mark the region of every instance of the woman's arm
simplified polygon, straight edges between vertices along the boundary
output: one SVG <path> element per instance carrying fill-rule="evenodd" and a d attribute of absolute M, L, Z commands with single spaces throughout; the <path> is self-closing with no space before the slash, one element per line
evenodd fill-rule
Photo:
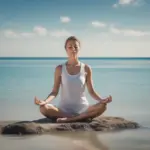
<path fill-rule="evenodd" d="M 91 68 L 87 65 L 85 65 L 85 71 L 87 72 L 86 81 L 87 86 L 88 90 L 89 94 L 90 92 L 91 97 L 92 97 L 96 100 L 97 100 L 102 103 L 110 103 L 112 100 L 112 96 L 107 97 L 105 98 L 101 98 L 95 90 L 93 85 L 92 72 Z"/>
<path fill-rule="evenodd" d="M 89 94 L 90 92 L 91 97 L 95 99 L 96 100 L 101 101 L 102 99 L 95 90 L 93 85 L 92 72 L 91 68 L 87 65 L 85 65 L 85 71 L 87 72 L 86 79 L 86 83 Z"/>
<path fill-rule="evenodd" d="M 47 103 L 49 103 L 51 101 L 58 95 L 61 81 L 61 78 L 62 66 L 60 65 L 56 67 L 54 77 L 54 83 L 52 91 L 48 96 L 45 101 Z"/>

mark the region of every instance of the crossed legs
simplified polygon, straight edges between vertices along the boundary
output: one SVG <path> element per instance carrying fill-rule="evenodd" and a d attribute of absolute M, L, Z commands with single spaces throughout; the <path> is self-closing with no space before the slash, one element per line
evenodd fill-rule
<path fill-rule="evenodd" d="M 76 116 L 72 116 L 71 114 L 69 115 L 70 114 L 66 114 L 62 111 L 56 107 L 52 105 L 47 104 L 42 106 L 40 106 L 40 111 L 44 116 L 49 117 L 55 117 L 59 118 L 57 120 L 57 122 L 74 122 L 89 118 L 93 118 L 101 115 L 106 109 L 106 104 L 100 103 L 96 103 L 98 104 L 95 104 L 91 106 L 89 106 L 89 108 L 84 112 Z"/>

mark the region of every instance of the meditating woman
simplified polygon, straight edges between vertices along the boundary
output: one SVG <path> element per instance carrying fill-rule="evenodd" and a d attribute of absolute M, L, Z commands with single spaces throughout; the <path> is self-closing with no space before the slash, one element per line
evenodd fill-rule
<path fill-rule="evenodd" d="M 35 96 L 34 102 L 35 104 L 40 106 L 40 112 L 45 116 L 49 118 L 55 117 L 57 118 L 56 122 L 69 122 L 80 121 L 84 119 L 97 117 L 98 116 L 102 114 L 106 109 L 107 102 L 108 103 L 112 101 L 112 97 L 110 95 L 106 98 L 101 98 L 95 90 L 93 84 L 92 75 L 92 71 L 89 65 L 83 63 L 83 62 L 79 61 L 78 54 L 80 50 L 80 42 L 75 36 L 71 36 L 66 40 L 65 44 L 65 48 L 68 56 L 68 60 L 62 64 L 58 65 L 55 69 L 54 85 L 52 91 L 46 99 L 47 100 L 40 100 L 36 97 Z M 85 94 L 85 88 L 86 86 L 92 98 L 98 101 L 96 104 L 90 106 Z M 60 87 L 61 87 L 61 96 L 60 101 L 57 107 L 49 103 L 58 95 Z"/>

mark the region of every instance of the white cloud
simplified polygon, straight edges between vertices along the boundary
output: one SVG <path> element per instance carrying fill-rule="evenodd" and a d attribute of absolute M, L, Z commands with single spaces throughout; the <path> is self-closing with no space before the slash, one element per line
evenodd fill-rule
<path fill-rule="evenodd" d="M 110 32 L 114 33 L 115 34 L 120 34 L 126 36 L 136 36 L 134 37 L 146 36 L 150 35 L 150 33 L 148 30 L 147 32 L 138 30 L 130 29 L 121 29 L 114 27 L 110 27 Z"/>
<path fill-rule="evenodd" d="M 112 27 L 113 28 L 117 30 L 112 30 L 116 33 L 119 33 L 117 37 L 116 34 L 112 34 L 108 31 L 107 36 L 104 34 L 90 33 L 89 31 L 83 32 L 85 33 L 81 32 L 81 33 L 78 37 L 81 41 L 81 47 L 80 56 L 95 57 L 95 56 L 100 57 L 138 57 L 142 56 L 144 57 L 149 56 L 150 58 L 150 50 L 149 52 L 150 46 L 150 36 L 142 36 L 142 38 L 131 38 L 124 36 L 120 36 L 122 35 L 124 30 L 117 29 L 116 26 Z M 0 36 L 0 56 L 12 56 L 37 57 L 46 57 L 50 56 L 61 57 L 66 56 L 66 54 L 64 48 L 64 38 L 55 38 L 48 34 L 49 35 L 43 38 L 35 38 L 38 37 L 35 33 L 35 37 L 30 40 L 24 40 L 24 38 L 15 38 L 12 40 L 9 39 L 4 37 L 5 36 Z M 125 33 L 136 35 L 134 34 L 136 33 L 131 33 L 129 31 Z M 57 34 L 57 37 L 60 37 L 60 34 Z M 88 33 L 91 36 L 87 36 Z M 137 33 L 140 34 L 140 32 Z"/>
<path fill-rule="evenodd" d="M 61 17 L 60 16 L 60 21 L 63 23 L 67 23 L 71 21 L 71 19 L 69 17 L 65 16 Z"/>
<path fill-rule="evenodd" d="M 33 29 L 33 31 L 37 34 L 41 36 L 46 36 L 48 33 L 47 29 L 41 26 L 35 26 Z"/>
<path fill-rule="evenodd" d="M 25 37 L 26 38 L 30 38 L 34 36 L 34 33 L 30 32 L 17 32 L 10 29 L 11 30 L 6 30 L 2 32 L 3 34 L 2 35 L 7 38 L 20 38 Z"/>
<path fill-rule="evenodd" d="M 21 34 L 20 32 L 20 36 L 23 37 L 27 38 L 31 38 L 36 35 L 33 33 L 22 32 Z"/>
<path fill-rule="evenodd" d="M 3 33 L 5 37 L 10 38 L 16 38 L 20 36 L 15 32 L 11 30 L 5 30 Z"/>
<path fill-rule="evenodd" d="M 101 28 L 106 27 L 106 24 L 102 22 L 97 21 L 93 21 L 92 24 L 93 27 L 100 27 Z"/>
<path fill-rule="evenodd" d="M 18 32 L 14 31 L 11 29 L 3 31 L 3 35 L 7 38 L 23 38 L 21 37 L 27 38 L 31 38 L 35 36 L 46 36 L 48 33 L 47 29 L 43 27 L 39 26 L 36 26 L 34 27 L 32 32 Z"/>
<path fill-rule="evenodd" d="M 47 36 L 48 37 L 55 37 L 59 38 L 60 37 L 65 37 L 73 35 L 68 31 L 64 29 L 60 30 L 56 30 L 48 31 L 46 28 L 38 26 L 36 26 L 34 27 L 32 32 L 18 32 L 11 30 L 7 30 L 0 32 L 2 33 L 1 35 L 7 38 L 35 38 L 40 36 L 43 37 Z"/>
<path fill-rule="evenodd" d="M 144 0 L 118 0 L 118 3 L 112 5 L 112 7 L 117 8 L 119 6 L 129 6 L 127 5 L 138 6 L 144 4 Z"/>
<path fill-rule="evenodd" d="M 110 31 L 115 34 L 120 34 L 121 32 L 122 31 L 114 27 L 110 27 Z"/>
<path fill-rule="evenodd" d="M 137 2 L 137 0 L 119 0 L 118 4 L 119 3 L 121 5 L 127 5 L 132 4 Z"/>
<path fill-rule="evenodd" d="M 120 27 L 121 26 L 114 24 L 110 24 L 109 27 L 107 23 L 107 29 L 111 32 L 109 32 L 102 34 L 97 33 L 88 31 L 81 32 L 78 36 L 82 43 L 82 49 L 80 53 L 80 56 L 88 56 L 92 57 L 97 56 L 113 57 L 122 56 L 150 56 L 150 42 L 149 44 L 150 36 L 150 32 L 148 31 L 137 30 L 133 29 Z M 49 30 L 46 29 L 47 33 L 46 36 L 42 37 L 37 34 L 34 31 L 35 27 L 31 32 L 22 31 L 22 32 L 15 31 L 11 29 L 3 31 L 0 31 L 0 45 L 0 56 L 39 56 L 43 57 L 48 56 L 66 56 L 66 55 L 65 51 L 61 51 L 64 45 L 64 38 L 68 37 L 68 36 L 72 35 L 72 32 L 64 29 Z M 23 38 L 30 38 L 28 39 L 30 40 L 26 40 Z M 50 51 L 51 49 L 55 49 L 55 51 Z M 8 39 L 13 37 L 13 40 Z M 91 36 L 87 36 L 88 33 Z M 136 38 L 138 37 L 143 37 L 141 38 Z M 31 37 L 32 39 L 31 41 L 30 39 Z M 42 38 L 37 38 L 40 37 Z"/>
<path fill-rule="evenodd" d="M 126 36 L 145 36 L 150 35 L 150 32 L 147 32 L 135 30 L 129 29 L 125 29 L 124 31 L 123 29 L 123 34 Z"/>
<path fill-rule="evenodd" d="M 50 34 L 51 36 L 59 38 L 60 37 L 65 37 L 73 35 L 68 31 L 66 30 L 58 30 L 50 32 Z"/>

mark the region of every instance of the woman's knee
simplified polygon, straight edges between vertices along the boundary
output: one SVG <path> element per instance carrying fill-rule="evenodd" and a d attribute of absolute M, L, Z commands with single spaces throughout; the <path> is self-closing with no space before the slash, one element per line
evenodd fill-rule
<path fill-rule="evenodd" d="M 99 110 L 106 110 L 107 108 L 107 104 L 103 103 L 98 103 L 100 104 L 96 106 L 96 109 Z"/>
<path fill-rule="evenodd" d="M 107 108 L 107 104 L 106 104 L 103 106 L 104 110 L 108 109 Z"/>
<path fill-rule="evenodd" d="M 105 104 L 103 105 L 102 103 L 101 107 L 98 107 L 96 111 L 98 115 L 99 115 L 106 111 L 107 109 L 107 105 Z"/>
<path fill-rule="evenodd" d="M 51 104 L 52 105 L 47 104 L 45 105 L 40 106 L 40 111 L 43 115 L 48 116 L 46 115 L 50 115 L 50 112 L 57 111 L 57 109 Z"/>
<path fill-rule="evenodd" d="M 102 108 L 100 109 L 103 109 L 105 112 L 107 108 L 107 104 L 102 104 Z"/>
<path fill-rule="evenodd" d="M 44 115 L 48 114 L 47 113 L 47 109 L 48 111 L 47 105 L 43 105 L 41 106 L 40 107 L 40 112 Z"/>

